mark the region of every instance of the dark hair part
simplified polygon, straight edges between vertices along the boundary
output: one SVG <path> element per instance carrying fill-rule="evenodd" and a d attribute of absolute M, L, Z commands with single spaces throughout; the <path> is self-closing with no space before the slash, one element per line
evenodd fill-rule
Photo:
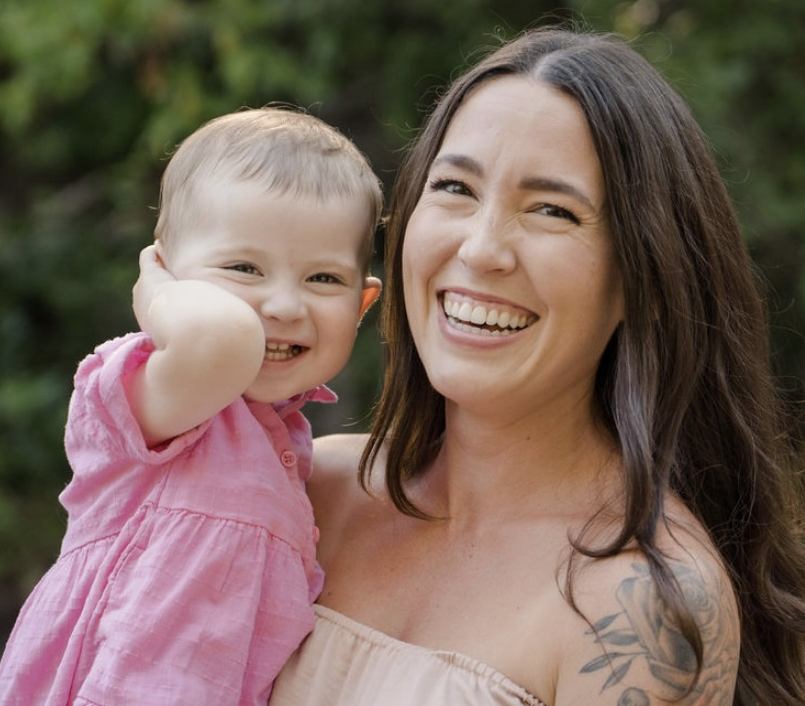
<path fill-rule="evenodd" d="M 625 514 L 619 535 L 604 547 L 573 546 L 583 555 L 601 558 L 618 554 L 628 545 L 637 545 L 645 556 L 658 589 L 697 656 L 700 669 L 703 641 L 656 540 L 658 526 L 665 522 L 664 497 L 670 488 L 707 528 L 726 565 L 739 603 L 742 637 L 736 705 L 805 703 L 805 546 L 798 522 L 803 516 L 803 491 L 784 438 L 769 363 L 767 315 L 753 266 L 711 148 L 685 103 L 641 55 L 618 37 L 554 29 L 532 30 L 488 55 L 451 85 L 426 121 L 400 169 L 392 196 L 386 243 L 386 289 L 381 318 L 387 345 L 384 389 L 359 471 L 364 488 L 381 447 L 385 444 L 388 493 L 402 513 L 427 518 L 406 496 L 405 482 L 428 466 L 438 451 L 444 430 L 444 399 L 430 386 L 407 324 L 402 285 L 401 256 L 406 224 L 423 190 L 427 174 L 457 108 L 477 86 L 503 75 L 530 76 L 573 97 L 584 110 L 602 168 L 606 193 L 606 212 L 624 287 L 625 317 L 602 358 L 596 380 L 596 402 L 622 452 L 624 470 Z"/>

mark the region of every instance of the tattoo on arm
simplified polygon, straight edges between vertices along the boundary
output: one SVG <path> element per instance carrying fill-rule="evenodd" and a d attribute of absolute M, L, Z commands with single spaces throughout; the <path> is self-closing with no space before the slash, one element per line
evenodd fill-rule
<path fill-rule="evenodd" d="M 604 654 L 589 662 L 581 669 L 581 673 L 590 673 L 605 669 L 610 671 L 601 691 L 615 687 L 623 688 L 630 668 L 641 660 L 658 683 L 658 696 L 669 701 L 679 700 L 689 689 L 696 670 L 696 661 L 693 649 L 674 622 L 659 595 L 647 567 L 634 564 L 635 575 L 622 581 L 615 594 L 622 610 L 606 616 L 594 624 L 587 634 L 595 635 L 595 642 L 603 646 Z M 674 572 L 701 634 L 705 654 L 699 679 L 684 703 L 697 703 L 706 695 L 705 703 L 715 706 L 732 706 L 733 697 L 723 685 L 736 668 L 738 648 L 734 631 L 735 617 L 730 602 L 720 602 L 719 597 L 724 589 L 722 580 L 715 574 L 710 587 L 698 571 L 682 565 L 675 565 Z M 650 706 L 649 694 L 641 688 L 626 687 L 620 695 L 617 706 Z"/>

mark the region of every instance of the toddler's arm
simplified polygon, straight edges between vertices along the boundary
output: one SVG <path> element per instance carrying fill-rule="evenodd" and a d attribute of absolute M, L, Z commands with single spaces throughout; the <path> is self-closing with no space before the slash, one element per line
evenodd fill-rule
<path fill-rule="evenodd" d="M 134 311 L 141 328 L 150 335 L 156 348 L 146 363 L 131 374 L 125 383 L 133 413 L 148 444 L 152 446 L 191 429 L 214 415 L 244 393 L 257 375 L 264 359 L 265 341 L 262 323 L 249 305 L 223 288 L 199 280 L 177 280 L 161 265 L 156 248 L 152 245 L 143 250 L 140 257 L 140 276 L 133 290 Z"/>

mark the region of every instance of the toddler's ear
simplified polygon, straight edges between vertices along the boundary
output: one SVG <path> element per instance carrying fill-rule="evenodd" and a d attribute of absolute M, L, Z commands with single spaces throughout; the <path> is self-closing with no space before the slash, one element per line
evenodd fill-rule
<path fill-rule="evenodd" d="M 379 297 L 382 289 L 382 283 L 377 277 L 367 277 L 364 282 L 361 298 L 361 302 L 359 312 L 359 318 L 363 316 Z"/>

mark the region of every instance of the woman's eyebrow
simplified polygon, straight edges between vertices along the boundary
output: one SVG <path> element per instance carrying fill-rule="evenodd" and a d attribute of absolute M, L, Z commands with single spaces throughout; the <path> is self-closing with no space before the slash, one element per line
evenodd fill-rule
<path fill-rule="evenodd" d="M 545 191 L 565 194 L 583 203 L 590 209 L 594 209 L 593 203 L 583 192 L 567 181 L 548 177 L 536 176 L 529 176 L 522 178 L 518 185 L 520 189 L 530 191 Z M 482 165 L 472 157 L 460 154 L 446 153 L 436 157 L 431 164 L 431 168 L 446 164 L 462 169 L 476 176 L 482 177 L 484 173 Z"/>
<path fill-rule="evenodd" d="M 555 179 L 547 177 L 532 176 L 530 177 L 525 177 L 520 181 L 519 186 L 522 190 L 537 191 L 546 191 L 560 193 L 564 194 L 581 202 L 593 211 L 594 207 L 592 201 L 581 191 L 569 182 L 559 179 Z"/>
<path fill-rule="evenodd" d="M 437 156 L 431 164 L 431 168 L 446 164 L 463 169 L 477 176 L 483 176 L 483 169 L 480 163 L 471 157 L 465 155 L 448 153 Z"/>

